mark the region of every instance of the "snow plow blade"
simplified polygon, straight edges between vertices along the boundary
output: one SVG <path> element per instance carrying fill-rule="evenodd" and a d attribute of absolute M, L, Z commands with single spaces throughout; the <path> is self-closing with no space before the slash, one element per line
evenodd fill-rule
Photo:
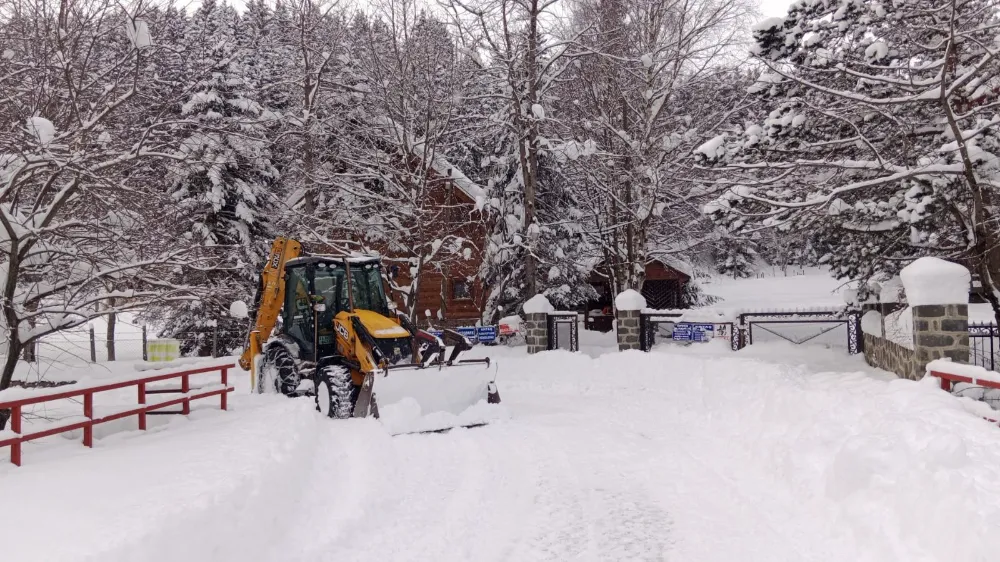
<path fill-rule="evenodd" d="M 448 364 L 423 367 L 417 364 L 392 366 L 374 377 L 372 388 L 377 406 L 379 419 L 392 435 L 415 433 L 441 432 L 458 427 L 478 427 L 508 416 L 501 404 L 495 381 L 495 370 L 490 369 L 490 360 L 484 359 L 455 361 Z"/>

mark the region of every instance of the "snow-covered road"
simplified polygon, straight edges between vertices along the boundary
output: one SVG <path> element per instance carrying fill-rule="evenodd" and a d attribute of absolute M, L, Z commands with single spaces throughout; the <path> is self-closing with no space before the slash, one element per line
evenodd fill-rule
<path fill-rule="evenodd" d="M 983 562 L 996 560 L 1000 543 L 1000 433 L 932 384 L 879 380 L 863 373 L 831 373 L 737 356 L 674 352 L 610 354 L 595 358 L 558 352 L 529 357 L 501 348 L 499 384 L 512 419 L 486 427 L 440 434 L 390 437 L 377 421 L 330 422 L 313 413 L 305 401 L 266 397 L 236 397 L 232 413 L 205 411 L 145 435 L 132 432 L 104 438 L 92 452 L 77 446 L 27 450 L 24 468 L 0 467 L 0 543 L 11 560 L 192 561 L 407 561 L 662 560 L 710 562 L 905 561 Z"/>

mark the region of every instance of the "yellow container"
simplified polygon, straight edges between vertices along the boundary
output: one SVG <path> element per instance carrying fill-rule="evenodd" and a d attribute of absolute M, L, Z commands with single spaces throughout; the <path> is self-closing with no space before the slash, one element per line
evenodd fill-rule
<path fill-rule="evenodd" d="M 175 360 L 179 357 L 179 340 L 166 338 L 161 339 L 153 339 L 147 341 L 147 357 L 149 362 L 163 362 Z"/>

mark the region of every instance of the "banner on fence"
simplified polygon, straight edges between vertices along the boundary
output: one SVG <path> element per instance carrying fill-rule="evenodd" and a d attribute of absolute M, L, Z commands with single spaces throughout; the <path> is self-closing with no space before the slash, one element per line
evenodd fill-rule
<path fill-rule="evenodd" d="M 474 343 L 492 343 L 496 341 L 497 337 L 497 326 L 481 326 L 479 327 L 459 327 L 454 330 L 464 336 Z M 428 332 L 440 338 L 443 334 L 443 330 L 428 330 Z"/>
<path fill-rule="evenodd" d="M 711 323 L 690 323 L 682 322 L 674 325 L 673 332 L 673 340 L 678 341 L 707 342 L 714 338 L 716 333 L 716 325 Z"/>

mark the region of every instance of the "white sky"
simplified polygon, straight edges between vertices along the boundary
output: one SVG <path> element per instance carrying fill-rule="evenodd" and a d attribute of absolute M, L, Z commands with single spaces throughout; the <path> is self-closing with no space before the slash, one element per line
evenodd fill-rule
<path fill-rule="evenodd" d="M 787 7 L 795 0 L 760 0 L 760 6 L 761 12 L 764 17 L 781 17 L 785 16 L 787 12 Z"/>

